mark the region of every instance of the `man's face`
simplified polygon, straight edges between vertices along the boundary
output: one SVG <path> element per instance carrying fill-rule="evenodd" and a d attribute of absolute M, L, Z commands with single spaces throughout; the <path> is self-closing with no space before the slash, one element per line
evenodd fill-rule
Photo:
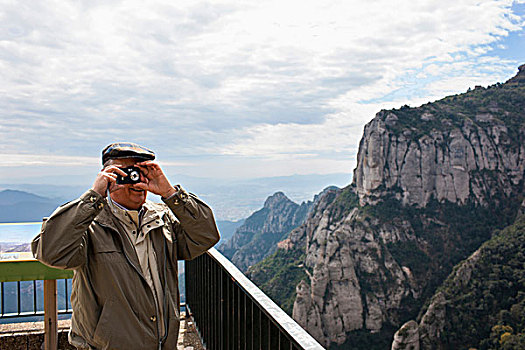
<path fill-rule="evenodd" d="M 135 184 L 118 185 L 123 187 L 116 190 L 110 194 L 111 198 L 116 202 L 128 209 L 134 210 L 138 210 L 142 206 L 146 199 L 147 191 L 141 189 L 135 188 Z M 134 158 L 125 158 L 123 159 L 117 159 L 113 161 L 112 165 L 122 168 L 132 166 L 136 163 L 142 161 Z M 144 176 L 141 173 L 141 179 L 142 181 Z"/>

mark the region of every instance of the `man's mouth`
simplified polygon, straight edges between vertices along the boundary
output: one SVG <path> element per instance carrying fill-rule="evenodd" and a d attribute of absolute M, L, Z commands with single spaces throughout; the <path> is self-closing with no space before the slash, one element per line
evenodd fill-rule
<path fill-rule="evenodd" d="M 137 192 L 145 192 L 143 191 L 145 190 L 141 189 L 130 188 L 130 190 Z"/>

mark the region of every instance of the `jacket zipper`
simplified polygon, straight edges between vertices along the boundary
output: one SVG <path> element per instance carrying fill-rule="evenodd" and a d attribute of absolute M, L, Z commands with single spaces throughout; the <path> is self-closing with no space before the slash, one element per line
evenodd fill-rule
<path fill-rule="evenodd" d="M 122 249 L 125 257 L 129 264 L 133 267 L 149 288 L 153 295 L 153 293 L 155 293 L 149 285 L 141 270 L 138 269 L 133 263 L 127 254 L 125 250 L 126 249 Z M 122 234 L 110 226 L 104 225 L 97 221 L 98 224 L 103 227 L 109 229 L 114 232 L 116 232 L 122 239 Z M 159 341 L 159 350 L 161 349 L 163 340 L 160 339 L 160 333 L 158 323 L 157 321 L 157 337 Z M 158 307 L 157 302 L 154 302 L 157 315 L 160 315 Z M 133 248 L 133 245 L 127 234 L 123 234 L 126 235 L 128 241 Z M 165 328 L 165 335 L 167 331 Z M 156 300 L 155 295 L 154 298 Z M 165 299 L 165 294 L 164 297 Z"/>

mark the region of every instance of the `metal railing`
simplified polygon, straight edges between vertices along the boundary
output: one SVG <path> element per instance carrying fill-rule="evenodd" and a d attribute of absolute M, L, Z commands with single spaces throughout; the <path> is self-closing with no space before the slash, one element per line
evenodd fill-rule
<path fill-rule="evenodd" d="M 233 349 L 258 350 L 297 350 L 302 349 L 313 350 L 324 349 L 314 339 L 219 252 L 213 249 L 194 260 L 185 262 L 186 309 L 192 315 L 203 342 L 209 350 L 229 350 Z M 44 306 L 45 349 L 57 349 L 57 320 L 59 311 L 57 305 L 57 280 L 71 279 L 74 271 L 51 268 L 35 260 L 13 260 L 11 261 L 0 261 L 0 278 L 2 297 L 2 318 L 30 315 L 42 315 L 42 311 L 35 309 L 38 302 L 37 294 L 32 295 L 34 305 L 32 311 L 23 311 L 20 286 L 21 281 L 32 281 L 35 294 L 38 281 L 43 280 L 44 288 L 43 302 Z M 6 313 L 4 306 L 4 284 L 8 282 L 17 282 L 17 312 Z M 67 300 L 61 313 L 69 312 L 69 300 Z M 68 295 L 67 288 L 64 295 Z M 64 284 L 68 289 L 66 280 Z"/>
<path fill-rule="evenodd" d="M 58 317 L 57 296 L 57 279 L 71 279 L 74 271 L 62 270 L 51 268 L 33 259 L 29 260 L 0 260 L 0 278 L 2 293 L 2 316 L 7 317 L 15 317 L 24 315 L 26 313 L 21 311 L 21 296 L 20 281 L 34 281 L 34 293 L 36 293 L 36 281 L 43 280 L 44 331 L 44 349 L 49 350 L 57 348 L 58 338 L 58 326 L 57 321 Z M 5 300 L 4 287 L 6 282 L 17 282 L 18 291 L 17 302 L 17 313 L 4 314 Z M 36 308 L 37 302 L 36 294 L 33 294 L 34 308 Z M 30 313 L 38 314 L 39 310 L 34 310 Z"/>
<path fill-rule="evenodd" d="M 214 350 L 230 350 L 234 349 L 253 350 L 267 350 L 324 349 L 321 345 L 302 328 L 218 251 L 213 248 L 208 252 L 191 261 L 187 261 L 185 265 L 186 300 L 187 308 L 195 320 L 195 324 L 207 349 Z"/>
<path fill-rule="evenodd" d="M 26 260 L 0 260 L 0 319 L 33 316 L 40 316 L 44 315 L 44 302 L 43 293 L 45 280 L 61 280 L 56 283 L 62 285 L 60 289 L 62 292 L 58 304 L 64 307 L 58 310 L 58 314 L 69 314 L 72 312 L 69 300 L 71 279 L 73 275 L 73 271 L 54 269 L 44 265 L 34 259 Z M 16 307 L 13 311 L 14 300 L 7 295 L 16 296 Z M 6 306 L 8 302 L 11 307 Z M 31 285 L 30 289 L 27 285 Z M 27 305 L 29 301 L 31 305 Z"/>
<path fill-rule="evenodd" d="M 5 319 L 9 319 L 9 322 L 34 321 L 36 317 L 44 316 L 44 296 L 43 298 L 44 281 L 40 280 L 34 280 L 30 281 L 24 281 L 0 282 L 0 323 Z M 71 284 L 71 279 L 61 279 L 57 281 L 57 291 L 58 315 L 69 315 L 73 312 L 70 306 Z"/>

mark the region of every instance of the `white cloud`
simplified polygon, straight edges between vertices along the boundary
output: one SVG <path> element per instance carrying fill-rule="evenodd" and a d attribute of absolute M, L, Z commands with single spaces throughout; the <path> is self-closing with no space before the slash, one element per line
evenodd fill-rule
<path fill-rule="evenodd" d="M 0 167 L 40 166 L 79 167 L 79 166 L 86 167 L 96 166 L 101 167 L 101 158 L 97 157 L 71 156 L 41 155 L 33 154 L 0 154 Z M 195 164 L 188 162 L 159 161 L 162 166 L 191 166 Z"/>
<path fill-rule="evenodd" d="M 524 19 L 512 13 L 511 0 L 413 1 L 282 1 L 126 1 L 44 1 L 25 5 L 13 0 L 0 3 L 0 102 L 3 111 L 0 121 L 0 152 L 12 154 L 30 153 L 90 157 L 113 140 L 124 139 L 146 144 L 162 153 L 168 163 L 210 154 L 240 157 L 265 157 L 269 164 L 283 157 L 302 159 L 309 154 L 309 163 L 298 161 L 296 172 L 323 171 L 322 161 L 339 160 L 341 152 L 353 157 L 364 124 L 381 108 L 424 102 L 462 91 L 472 85 L 487 85 L 511 77 L 519 62 L 490 57 L 492 48 L 502 46 L 510 32 L 521 29 Z M 283 172 L 288 171 L 284 163 L 279 163 Z M 193 161 L 178 165 L 192 167 Z M 316 164 L 316 168 L 304 168 L 307 164 Z"/>
<path fill-rule="evenodd" d="M 301 125 L 296 123 L 260 124 L 237 130 L 232 142 L 228 145 L 221 147 L 217 150 L 225 155 L 275 157 L 282 158 L 299 157 L 332 154 L 351 154 L 357 150 L 356 140 L 361 135 L 364 123 L 377 111 L 378 105 L 368 106 L 354 103 L 351 107 L 346 104 L 345 108 L 353 107 L 343 113 L 328 115 L 322 123 Z"/>
<path fill-rule="evenodd" d="M 0 154 L 0 167 L 9 167 L 32 166 L 49 166 L 51 165 L 65 167 L 71 167 L 100 165 L 100 158 L 90 157 L 63 156 L 45 155 L 34 155 L 12 154 Z"/>

